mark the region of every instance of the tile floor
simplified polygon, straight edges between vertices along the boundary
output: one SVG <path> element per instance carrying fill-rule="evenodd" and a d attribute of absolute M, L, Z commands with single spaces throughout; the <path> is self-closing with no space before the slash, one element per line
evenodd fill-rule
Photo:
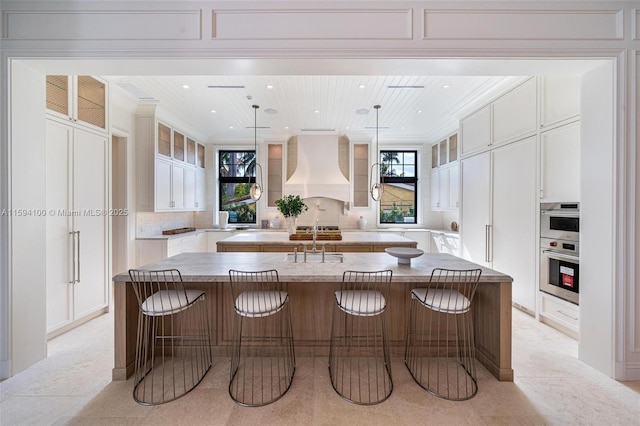
<path fill-rule="evenodd" d="M 336 395 L 329 382 L 325 357 L 299 357 L 292 387 L 282 399 L 266 407 L 248 408 L 236 405 L 229 397 L 227 391 L 229 359 L 214 358 L 214 365 L 201 384 L 187 396 L 163 406 L 147 407 L 136 404 L 131 397 L 132 382 L 111 382 L 113 321 L 112 314 L 104 315 L 49 342 L 49 357 L 23 372 L 0 383 L 0 425 L 127 425 L 131 424 L 168 425 L 315 425 L 360 424 L 375 425 L 458 424 L 481 425 L 640 425 L 640 382 L 617 382 L 594 370 L 577 359 L 577 342 L 514 309 L 513 320 L 513 363 L 516 378 L 513 383 L 500 382 L 479 366 L 479 394 L 469 401 L 453 402 L 442 400 L 426 393 L 414 383 L 400 359 L 393 360 L 394 392 L 383 404 L 367 407 L 350 404 Z"/>

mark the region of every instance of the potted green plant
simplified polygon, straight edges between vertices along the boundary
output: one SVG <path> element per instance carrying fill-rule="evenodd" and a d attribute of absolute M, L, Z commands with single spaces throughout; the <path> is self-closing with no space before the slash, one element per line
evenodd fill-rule
<path fill-rule="evenodd" d="M 298 216 L 303 212 L 308 210 L 308 207 L 299 195 L 286 195 L 276 201 L 277 209 L 285 218 L 289 234 L 292 234 L 296 232 L 296 221 Z"/>

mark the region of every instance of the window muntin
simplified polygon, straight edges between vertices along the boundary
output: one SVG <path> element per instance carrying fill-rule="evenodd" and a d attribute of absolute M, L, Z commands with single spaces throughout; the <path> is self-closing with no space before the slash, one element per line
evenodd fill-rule
<path fill-rule="evenodd" d="M 380 178 L 384 185 L 384 190 L 380 203 L 380 223 L 409 224 L 417 224 L 417 166 L 418 151 L 402 151 L 380 150 Z"/>
<path fill-rule="evenodd" d="M 229 224 L 257 224 L 256 201 L 250 198 L 250 187 L 255 181 L 255 150 L 219 150 L 218 176 L 219 188 L 219 202 L 220 210 L 229 212 Z"/>

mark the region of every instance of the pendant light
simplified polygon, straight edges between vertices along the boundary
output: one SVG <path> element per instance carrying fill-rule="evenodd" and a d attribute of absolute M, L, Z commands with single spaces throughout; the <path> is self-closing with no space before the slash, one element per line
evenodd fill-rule
<path fill-rule="evenodd" d="M 255 155 L 254 159 L 255 163 L 255 181 L 252 185 L 250 189 L 250 193 L 251 199 L 256 201 L 260 199 L 263 193 L 263 189 L 261 184 L 262 180 L 262 169 L 260 165 L 257 160 L 257 109 L 260 107 L 257 105 L 251 105 L 254 109 L 254 149 Z M 259 171 L 260 180 L 258 182 L 258 169 Z"/>
<path fill-rule="evenodd" d="M 378 115 L 381 105 L 375 105 L 374 107 L 376 111 L 376 146 L 375 148 L 376 162 L 372 164 L 371 169 L 371 180 L 370 178 L 371 186 L 370 193 L 373 200 L 378 201 L 380 200 L 384 191 L 383 184 L 382 182 L 379 182 L 380 176 L 380 168 L 378 146 Z M 377 165 L 377 176 L 374 183 L 374 169 Z"/>

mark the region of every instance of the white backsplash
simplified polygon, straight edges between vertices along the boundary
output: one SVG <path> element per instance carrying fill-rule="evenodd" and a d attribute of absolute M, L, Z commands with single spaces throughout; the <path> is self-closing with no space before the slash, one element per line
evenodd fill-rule
<path fill-rule="evenodd" d="M 442 222 L 442 229 L 449 230 L 451 230 L 451 223 L 454 221 L 458 223 L 459 226 L 460 224 L 459 215 L 459 211 L 444 211 L 442 217 L 443 217 Z"/>
<path fill-rule="evenodd" d="M 137 235 L 139 237 L 149 237 L 161 235 L 163 230 L 173 229 L 187 227 L 195 227 L 194 212 L 169 212 L 167 213 L 136 213 Z"/>

